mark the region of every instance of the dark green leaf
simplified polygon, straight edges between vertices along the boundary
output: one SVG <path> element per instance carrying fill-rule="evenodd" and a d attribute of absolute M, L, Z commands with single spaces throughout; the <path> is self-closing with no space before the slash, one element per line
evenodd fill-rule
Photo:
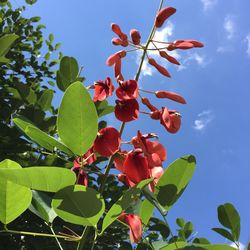
<path fill-rule="evenodd" d="M 222 228 L 212 228 L 212 230 L 216 232 L 222 236 L 228 239 L 233 242 L 234 242 L 234 239 L 231 233 L 228 231 Z"/>
<path fill-rule="evenodd" d="M 109 103 L 105 100 L 101 102 L 97 101 L 99 102 L 95 102 L 97 112 L 99 117 L 101 117 L 111 113 L 114 112 L 114 106 L 111 106 L 107 104 Z"/>
<path fill-rule="evenodd" d="M 4 57 L 7 53 L 11 47 L 12 45 L 18 37 L 17 35 L 13 34 L 7 34 L 9 35 L 5 35 L 0 38 L 0 57 Z"/>
<path fill-rule="evenodd" d="M 237 211 L 232 204 L 228 203 L 226 203 L 224 204 L 219 206 L 217 210 L 218 214 L 218 218 L 221 224 L 225 227 L 231 230 L 233 236 L 236 241 L 238 241 L 240 234 L 240 217 Z"/>
<path fill-rule="evenodd" d="M 100 194 L 95 190 L 81 185 L 77 185 L 73 186 L 69 186 L 63 189 L 56 193 L 52 202 L 52 206 L 59 217 L 68 222 L 73 223 L 78 225 L 91 226 L 96 226 L 105 209 L 104 199 L 100 198 Z"/>

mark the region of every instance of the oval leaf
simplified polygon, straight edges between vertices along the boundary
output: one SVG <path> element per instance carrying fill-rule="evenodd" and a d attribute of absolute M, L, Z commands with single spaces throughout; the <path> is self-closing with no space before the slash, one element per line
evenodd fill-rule
<path fill-rule="evenodd" d="M 195 163 L 196 165 L 195 157 L 191 155 L 187 155 L 189 156 L 184 156 L 180 158 L 175 161 L 169 166 L 161 177 L 156 186 L 154 193 L 155 193 L 160 204 L 162 206 L 168 211 L 171 207 L 177 200 L 181 196 L 192 177 L 195 169 Z"/>
<path fill-rule="evenodd" d="M 0 178 L 0 220 L 3 224 L 7 224 L 14 220 L 15 219 L 25 211 L 29 206 L 31 202 L 32 197 L 32 193 L 30 189 L 16 184 L 4 178 Z M 0 163 L 0 171 L 4 169 L 8 170 L 9 169 L 21 169 L 21 166 L 17 163 L 13 161 L 9 160 L 5 160 L 1 162 Z M 21 202 L 17 202 L 17 201 L 21 199 Z"/>
<path fill-rule="evenodd" d="M 218 218 L 221 224 L 225 227 L 229 229 L 231 229 L 232 233 L 233 236 L 236 241 L 238 241 L 240 234 L 240 217 L 237 211 L 232 204 L 228 203 L 226 203 L 224 204 L 219 206 L 217 210 L 218 214 Z"/>
<path fill-rule="evenodd" d="M 61 189 L 67 186 L 75 184 L 76 179 L 75 174 L 71 170 L 57 167 L 37 167 L 31 167 L 19 169 L 8 169 L 0 168 L 0 180 L 7 180 L 12 182 L 32 189 L 49 192 L 56 192 Z"/>
<path fill-rule="evenodd" d="M 100 198 L 100 194 L 95 190 L 81 185 L 76 185 L 74 186 L 69 186 L 63 189 L 56 193 L 52 202 L 52 206 L 59 217 L 68 222 L 73 223 L 78 225 L 89 226 L 96 226 L 105 209 L 105 205 L 104 200 Z"/>
<path fill-rule="evenodd" d="M 42 94 L 38 100 L 37 104 L 40 106 L 43 111 L 46 111 L 50 109 L 51 108 L 51 104 L 53 97 L 54 93 L 53 90 L 47 89 L 43 91 Z"/>
<path fill-rule="evenodd" d="M 18 37 L 17 35 L 13 34 L 9 34 L 2 36 L 0 39 L 0 57 L 4 57 L 8 52 L 12 45 Z"/>
<path fill-rule="evenodd" d="M 95 106 L 92 100 L 90 95 L 86 89 L 81 82 L 75 82 L 67 89 L 63 97 L 59 110 L 57 122 L 58 132 L 61 139 L 70 150 L 74 153 L 78 155 L 83 155 L 92 145 L 96 137 L 98 129 L 98 118 Z"/>

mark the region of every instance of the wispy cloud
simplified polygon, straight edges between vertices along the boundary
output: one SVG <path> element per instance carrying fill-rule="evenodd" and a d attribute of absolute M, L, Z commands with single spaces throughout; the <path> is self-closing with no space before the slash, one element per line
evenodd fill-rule
<path fill-rule="evenodd" d="M 212 110 L 206 110 L 202 111 L 202 112 L 198 114 L 197 118 L 194 122 L 193 128 L 198 131 L 204 131 L 210 122 L 211 123 L 214 119 L 215 118 L 213 113 Z"/>
<path fill-rule="evenodd" d="M 250 34 L 248 34 L 245 39 L 245 40 L 247 44 L 247 48 L 246 52 L 249 57 L 250 57 Z"/>
<path fill-rule="evenodd" d="M 227 34 L 227 39 L 229 39 L 229 40 L 233 38 L 235 34 L 236 28 L 236 27 L 233 17 L 231 15 L 227 15 L 224 20 L 224 28 Z"/>
<path fill-rule="evenodd" d="M 192 52 L 188 54 L 188 56 L 183 59 L 182 64 L 178 67 L 178 71 L 184 70 L 185 69 L 193 62 L 194 62 L 199 65 L 199 66 L 204 68 L 206 66 L 210 63 L 210 60 L 207 59 L 206 56 L 196 52 L 192 53 Z"/>
<path fill-rule="evenodd" d="M 206 11 L 210 10 L 211 9 L 217 4 L 217 0 L 201 0 L 201 2 L 203 5 L 203 10 Z"/>

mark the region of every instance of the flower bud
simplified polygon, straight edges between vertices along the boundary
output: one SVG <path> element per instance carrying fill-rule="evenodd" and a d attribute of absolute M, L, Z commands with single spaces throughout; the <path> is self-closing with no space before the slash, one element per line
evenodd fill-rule
<path fill-rule="evenodd" d="M 156 68 L 159 72 L 165 76 L 170 77 L 171 77 L 171 76 L 167 70 L 156 62 L 153 58 L 149 58 L 148 61 L 148 63 Z"/>
<path fill-rule="evenodd" d="M 176 11 L 176 9 L 172 7 L 167 7 L 159 11 L 156 17 L 155 21 L 155 25 L 158 29 L 159 28 L 164 24 L 165 20 L 175 13 Z"/>
<path fill-rule="evenodd" d="M 140 41 L 141 37 L 139 31 L 135 29 L 132 29 L 130 32 L 130 34 L 133 44 L 138 45 L 140 44 Z"/>
<path fill-rule="evenodd" d="M 177 65 L 180 65 L 180 63 L 173 57 L 169 55 L 164 51 L 160 51 L 159 53 L 161 57 L 165 58 L 166 59 L 170 62 Z"/>
<path fill-rule="evenodd" d="M 185 99 L 181 96 L 173 92 L 161 91 L 156 91 L 155 94 L 157 98 L 167 98 L 171 100 L 175 101 L 182 104 L 186 104 L 186 103 Z"/>
<path fill-rule="evenodd" d="M 142 103 L 148 107 L 151 111 L 155 111 L 158 109 L 156 107 L 152 105 L 148 99 L 149 98 L 143 97 L 141 99 Z"/>

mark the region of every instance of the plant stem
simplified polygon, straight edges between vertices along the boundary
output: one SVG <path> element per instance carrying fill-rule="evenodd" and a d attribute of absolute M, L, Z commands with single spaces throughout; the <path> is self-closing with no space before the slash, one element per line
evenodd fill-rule
<path fill-rule="evenodd" d="M 90 230 L 90 228 L 91 227 L 87 226 L 85 227 L 80 240 L 77 247 L 77 250 L 83 250 L 83 248 L 85 244 L 85 242 L 87 238 L 88 234 Z"/>
<path fill-rule="evenodd" d="M 5 229 L 6 230 L 1 230 L 0 233 L 18 234 L 23 235 L 27 235 L 37 237 L 45 237 L 58 238 L 67 239 L 67 237 L 59 235 L 52 234 L 38 233 L 32 232 L 20 231 Z"/>
<path fill-rule="evenodd" d="M 58 238 L 57 238 L 52 225 L 49 225 L 50 229 L 52 233 L 55 237 L 55 239 L 60 249 L 61 250 L 63 250 L 63 248 Z"/>

